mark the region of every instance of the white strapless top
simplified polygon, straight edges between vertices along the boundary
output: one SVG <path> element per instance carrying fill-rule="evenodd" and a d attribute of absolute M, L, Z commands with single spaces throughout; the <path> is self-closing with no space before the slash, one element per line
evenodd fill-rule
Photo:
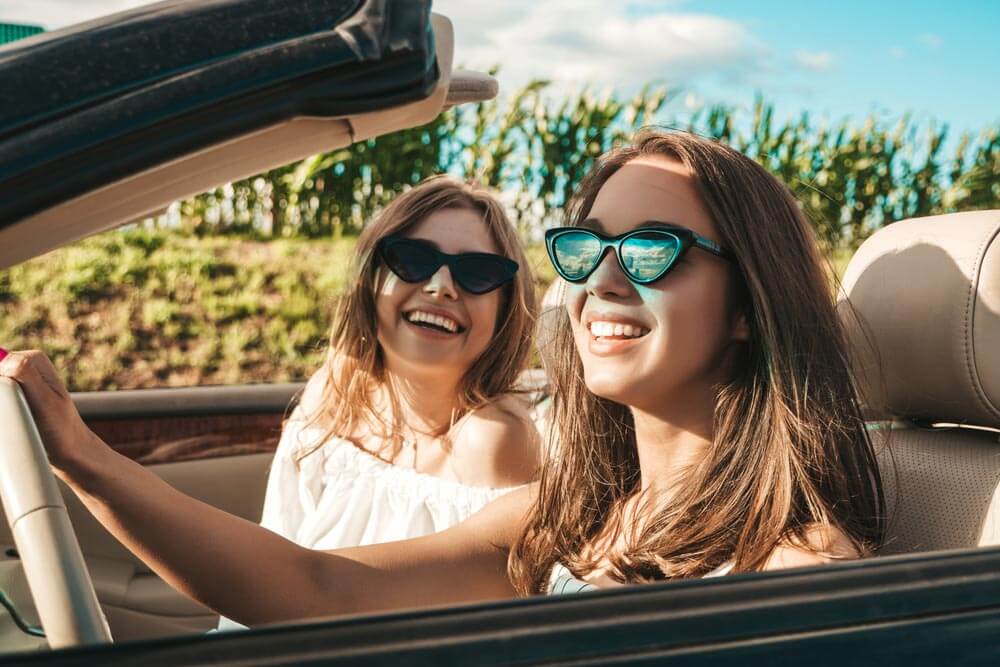
<path fill-rule="evenodd" d="M 373 544 L 422 536 L 441 531 L 462 521 L 514 487 L 494 488 L 470 486 L 385 462 L 343 439 L 333 438 L 295 464 L 295 457 L 302 447 L 313 447 L 323 433 L 318 427 L 307 427 L 294 412 L 284 428 L 269 475 L 261 525 L 305 547 L 324 550 Z"/>

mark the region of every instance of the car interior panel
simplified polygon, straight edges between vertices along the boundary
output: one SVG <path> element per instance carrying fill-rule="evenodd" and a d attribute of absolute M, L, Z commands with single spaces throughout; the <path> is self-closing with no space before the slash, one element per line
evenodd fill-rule
<path fill-rule="evenodd" d="M 215 626 L 218 616 L 172 589 L 106 531 L 68 488 L 59 483 L 67 510 L 86 560 L 94 586 L 116 640 L 173 635 L 179 632 L 204 632 Z M 153 465 L 149 468 L 174 487 L 195 498 L 250 521 L 259 521 L 272 453 L 262 453 Z M 24 581 L 18 567 L 20 561 L 5 517 L 0 528 L 0 571 L 10 580 Z M 33 605 L 30 596 L 17 595 L 14 602 L 27 617 L 32 615 Z M 6 628 L 6 634 L 17 637 L 16 628 Z M 7 590 L 26 592 L 22 585 Z"/>
<path fill-rule="evenodd" d="M 143 464 L 171 462 L 201 458 L 272 452 L 276 449 L 283 421 L 293 400 L 304 386 L 304 382 L 280 384 L 135 390 L 77 393 L 73 398 L 87 425 L 115 450 Z"/>

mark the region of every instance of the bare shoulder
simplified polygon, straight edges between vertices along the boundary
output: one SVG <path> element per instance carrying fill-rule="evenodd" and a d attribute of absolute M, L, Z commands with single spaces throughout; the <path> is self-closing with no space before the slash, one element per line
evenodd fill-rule
<path fill-rule="evenodd" d="M 452 455 L 456 469 L 465 484 L 498 488 L 521 485 L 536 479 L 541 459 L 540 438 L 525 403 L 512 395 L 506 395 L 487 405 L 475 410 L 463 419 L 457 430 Z"/>
<path fill-rule="evenodd" d="M 809 529 L 806 534 L 806 544 L 799 544 L 788 542 L 778 546 L 772 553 L 764 569 L 770 570 L 817 565 L 860 558 L 860 554 L 851 539 L 839 529 L 829 524 L 817 524 Z"/>

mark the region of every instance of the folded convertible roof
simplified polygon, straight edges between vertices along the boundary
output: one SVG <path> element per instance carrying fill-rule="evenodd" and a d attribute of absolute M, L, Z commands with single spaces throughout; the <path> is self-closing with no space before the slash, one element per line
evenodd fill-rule
<path fill-rule="evenodd" d="M 208 146 L 295 118 L 337 118 L 392 108 L 430 96 L 440 77 L 428 0 L 170 0 L 0 46 L 0 229 L 79 195 Z"/>

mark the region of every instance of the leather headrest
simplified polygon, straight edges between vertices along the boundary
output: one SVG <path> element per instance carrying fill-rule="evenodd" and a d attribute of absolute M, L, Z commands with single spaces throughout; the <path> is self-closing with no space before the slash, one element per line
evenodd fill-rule
<path fill-rule="evenodd" d="M 912 219 L 888 225 L 869 238 L 854 255 L 845 274 L 839 308 L 855 359 L 857 376 L 868 415 L 1000 428 L 1000 211 L 994 210 Z M 851 308 L 842 299 L 845 293 Z"/>

